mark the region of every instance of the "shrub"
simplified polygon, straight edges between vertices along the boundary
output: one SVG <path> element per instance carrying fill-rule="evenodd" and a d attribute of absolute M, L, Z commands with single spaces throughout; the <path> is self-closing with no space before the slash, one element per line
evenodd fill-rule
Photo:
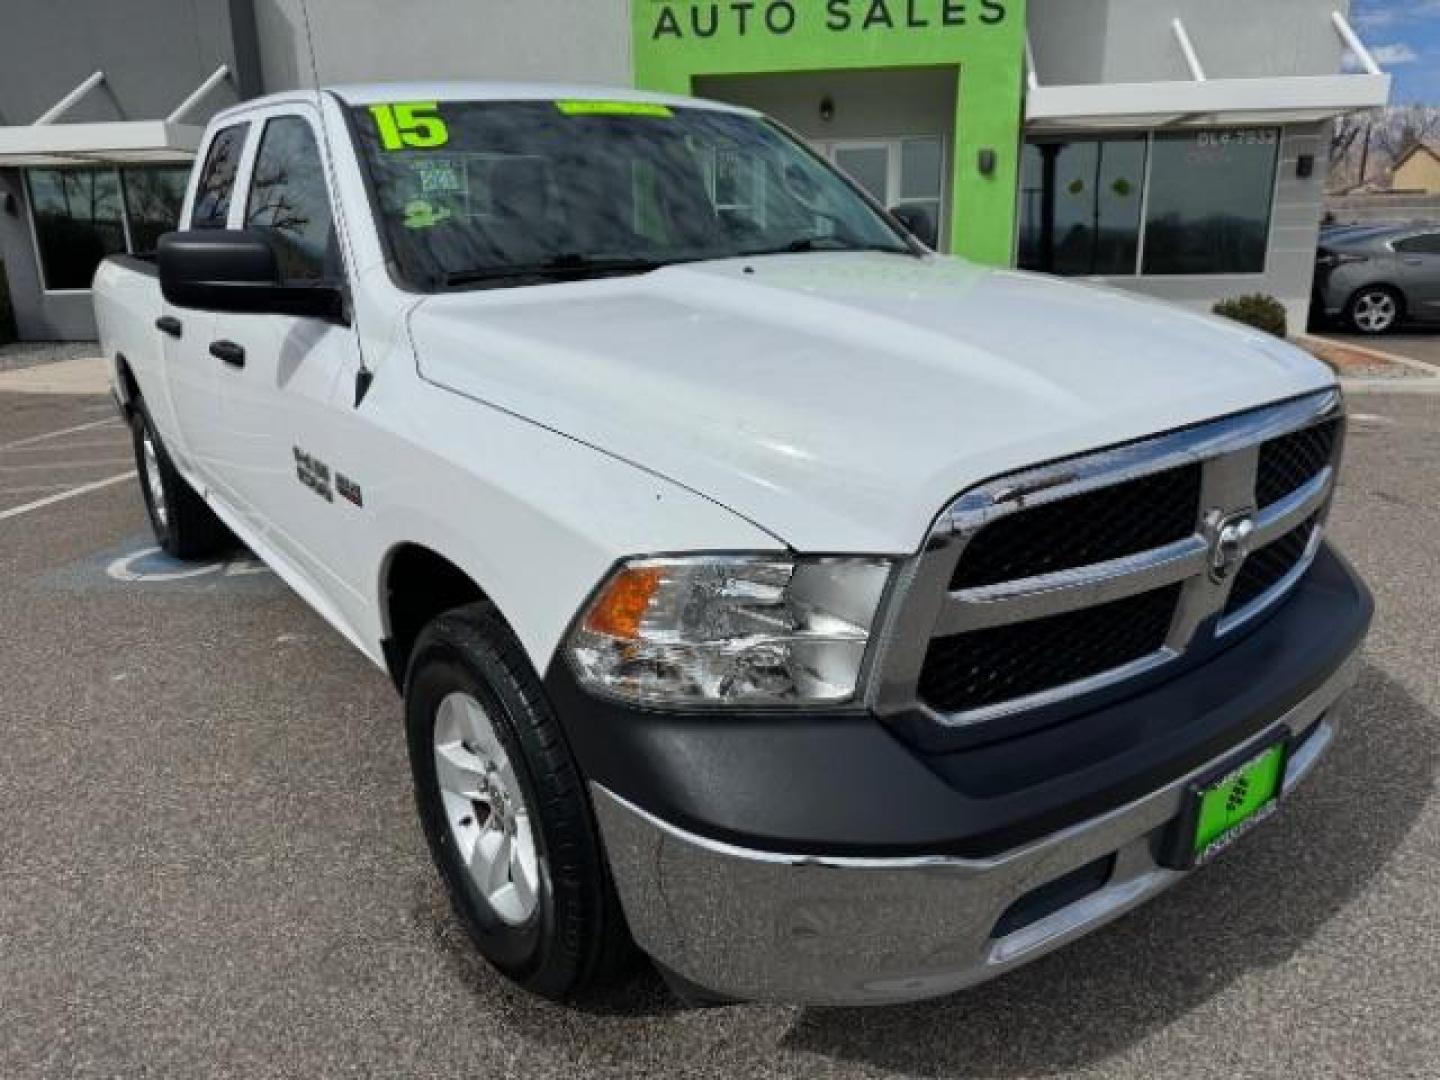
<path fill-rule="evenodd" d="M 1287 321 L 1285 308 L 1275 297 L 1263 294 L 1254 294 L 1224 300 L 1214 305 L 1212 310 L 1216 314 L 1253 327 L 1281 338 L 1287 337 Z"/>

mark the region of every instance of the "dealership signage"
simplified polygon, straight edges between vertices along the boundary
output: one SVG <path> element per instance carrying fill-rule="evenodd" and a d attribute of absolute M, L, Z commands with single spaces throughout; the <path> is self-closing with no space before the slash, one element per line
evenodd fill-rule
<path fill-rule="evenodd" d="M 631 0 L 633 55 L 638 88 L 689 95 L 703 82 L 706 94 L 725 97 L 723 79 L 784 80 L 793 73 L 835 72 L 838 86 L 850 72 L 925 68 L 953 70 L 958 91 L 950 124 L 932 133 L 945 139 L 953 173 L 947 178 L 951 250 L 986 263 L 1008 264 L 1012 258 L 1023 97 L 1026 0 Z M 893 133 L 877 130 L 868 134 L 881 139 Z M 822 116 L 818 99 L 813 116 Z"/>
<path fill-rule="evenodd" d="M 1007 21 L 1011 0 L 824 0 L 824 4 L 802 0 L 726 0 L 719 2 L 663 0 L 653 4 L 651 39 L 707 39 L 722 35 L 745 37 L 754 33 L 782 36 L 805 31 L 811 21 L 816 28 L 832 34 L 956 29 L 974 25 L 996 26 Z"/>

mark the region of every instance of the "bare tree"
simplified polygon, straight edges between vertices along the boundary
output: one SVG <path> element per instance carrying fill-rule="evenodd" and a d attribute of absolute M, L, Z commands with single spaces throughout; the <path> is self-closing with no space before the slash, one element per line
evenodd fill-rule
<path fill-rule="evenodd" d="M 1413 104 L 1387 109 L 1382 123 L 1377 124 L 1374 137 L 1376 150 L 1385 156 L 1387 168 L 1415 144 L 1433 140 L 1440 135 L 1440 107 L 1426 105 Z"/>
<path fill-rule="evenodd" d="M 1330 136 L 1330 163 L 1329 186 L 1333 192 L 1358 186 L 1383 182 L 1398 159 L 1416 143 L 1440 143 L 1440 106 L 1410 104 L 1350 114 L 1337 118 L 1333 123 Z"/>

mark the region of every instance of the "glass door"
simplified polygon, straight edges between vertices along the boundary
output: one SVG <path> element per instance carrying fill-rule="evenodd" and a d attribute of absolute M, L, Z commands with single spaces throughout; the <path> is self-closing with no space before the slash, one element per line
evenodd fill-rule
<path fill-rule="evenodd" d="M 817 150 L 854 180 L 886 208 L 902 207 L 922 211 L 931 228 L 920 238 L 932 247 L 939 247 L 946 225 L 944 199 L 945 141 L 938 136 L 899 139 L 843 140 L 816 143 Z"/>

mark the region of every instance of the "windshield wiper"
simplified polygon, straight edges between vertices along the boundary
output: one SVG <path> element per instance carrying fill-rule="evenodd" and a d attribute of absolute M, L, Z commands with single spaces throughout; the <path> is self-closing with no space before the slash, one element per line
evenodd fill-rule
<path fill-rule="evenodd" d="M 571 281 L 599 277 L 649 273 L 667 264 L 657 260 L 638 257 L 607 257 L 591 256 L 578 253 L 565 253 L 544 261 L 530 264 L 512 264 L 446 273 L 441 280 L 447 286 L 529 279 L 547 281 Z"/>
<path fill-rule="evenodd" d="M 821 252 L 878 252 L 897 255 L 916 256 L 916 252 L 909 248 L 875 243 L 856 243 L 832 237 L 803 237 L 773 248 L 750 250 L 739 253 L 740 257 L 751 257 L 783 254 Z"/>

